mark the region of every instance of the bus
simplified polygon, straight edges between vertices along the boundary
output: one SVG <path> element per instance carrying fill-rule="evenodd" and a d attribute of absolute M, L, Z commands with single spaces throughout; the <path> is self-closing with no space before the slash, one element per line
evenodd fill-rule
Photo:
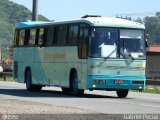
<path fill-rule="evenodd" d="M 145 65 L 146 61 L 145 40 L 145 28 L 143 24 L 119 18 L 115 18 L 96 16 L 91 16 L 87 15 L 78 20 L 58 21 L 45 22 L 37 21 L 27 21 L 21 22 L 16 25 L 14 41 L 13 56 L 14 67 L 13 74 L 15 80 L 21 83 L 25 83 L 27 90 L 32 91 L 38 91 L 42 89 L 42 87 L 49 86 L 54 86 L 61 87 L 63 92 L 67 92 L 71 93 L 75 95 L 82 95 L 86 89 L 91 91 L 96 90 L 116 91 L 118 97 L 123 98 L 127 97 L 129 90 L 143 90 L 145 87 Z"/>

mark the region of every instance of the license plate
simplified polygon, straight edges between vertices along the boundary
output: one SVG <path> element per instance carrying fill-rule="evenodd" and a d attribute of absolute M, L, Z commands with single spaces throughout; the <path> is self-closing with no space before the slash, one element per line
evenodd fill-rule
<path fill-rule="evenodd" d="M 115 80 L 114 83 L 117 84 L 123 84 L 125 82 L 122 80 Z"/>

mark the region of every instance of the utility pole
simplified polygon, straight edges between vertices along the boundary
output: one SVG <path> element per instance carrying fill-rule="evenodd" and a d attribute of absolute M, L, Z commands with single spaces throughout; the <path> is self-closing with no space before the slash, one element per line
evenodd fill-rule
<path fill-rule="evenodd" d="M 33 21 L 37 21 L 38 19 L 38 0 L 33 0 L 33 4 L 32 15 L 32 19 Z"/>
<path fill-rule="evenodd" d="M 0 51 L 0 64 L 2 61 L 2 57 L 1 48 Z"/>

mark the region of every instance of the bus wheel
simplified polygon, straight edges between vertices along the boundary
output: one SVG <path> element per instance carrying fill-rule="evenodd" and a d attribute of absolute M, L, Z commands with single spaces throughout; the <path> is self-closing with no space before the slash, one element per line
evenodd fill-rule
<path fill-rule="evenodd" d="M 79 96 L 84 94 L 84 90 L 80 89 L 78 89 L 78 77 L 77 72 L 74 72 L 71 77 L 71 82 L 72 80 L 71 84 L 72 82 L 71 87 L 71 91 L 74 95 L 78 95 Z"/>
<path fill-rule="evenodd" d="M 28 69 L 26 70 L 25 79 L 27 91 L 39 91 L 43 88 L 42 87 L 41 85 L 32 85 L 32 75 L 30 70 Z"/>
<path fill-rule="evenodd" d="M 68 88 L 62 87 L 62 91 L 65 93 L 70 93 L 70 88 Z"/>
<path fill-rule="evenodd" d="M 33 85 L 33 91 L 41 91 L 42 90 L 42 86 L 40 85 Z"/>
<path fill-rule="evenodd" d="M 25 75 L 25 77 L 26 87 L 28 91 L 32 91 L 33 87 L 32 82 L 32 78 L 31 71 L 28 69 L 27 68 Z"/>
<path fill-rule="evenodd" d="M 119 98 L 123 98 L 127 97 L 129 90 L 127 89 L 118 89 L 120 90 L 116 90 L 116 92 Z"/>

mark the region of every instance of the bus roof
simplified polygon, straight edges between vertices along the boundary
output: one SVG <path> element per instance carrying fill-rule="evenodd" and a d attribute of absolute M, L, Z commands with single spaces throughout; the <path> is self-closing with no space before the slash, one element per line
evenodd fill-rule
<path fill-rule="evenodd" d="M 90 22 L 95 26 L 100 26 L 115 27 L 130 28 L 146 29 L 145 28 L 145 26 L 141 23 L 136 22 L 129 20 L 119 18 L 105 17 L 87 17 L 89 18 L 84 18 L 84 20 L 86 20 Z"/>
<path fill-rule="evenodd" d="M 46 22 L 38 21 L 29 21 L 21 22 L 17 24 L 16 23 L 16 28 L 23 28 L 40 26 L 51 25 L 65 24 L 69 23 L 67 24 L 76 23 L 86 23 L 92 26 L 98 26 L 113 27 L 129 28 L 145 29 L 145 26 L 141 23 L 136 22 L 129 20 L 119 18 L 103 17 L 86 17 L 88 18 L 83 18 L 79 20 L 62 21 L 57 21 L 59 22 L 55 21 Z"/>

